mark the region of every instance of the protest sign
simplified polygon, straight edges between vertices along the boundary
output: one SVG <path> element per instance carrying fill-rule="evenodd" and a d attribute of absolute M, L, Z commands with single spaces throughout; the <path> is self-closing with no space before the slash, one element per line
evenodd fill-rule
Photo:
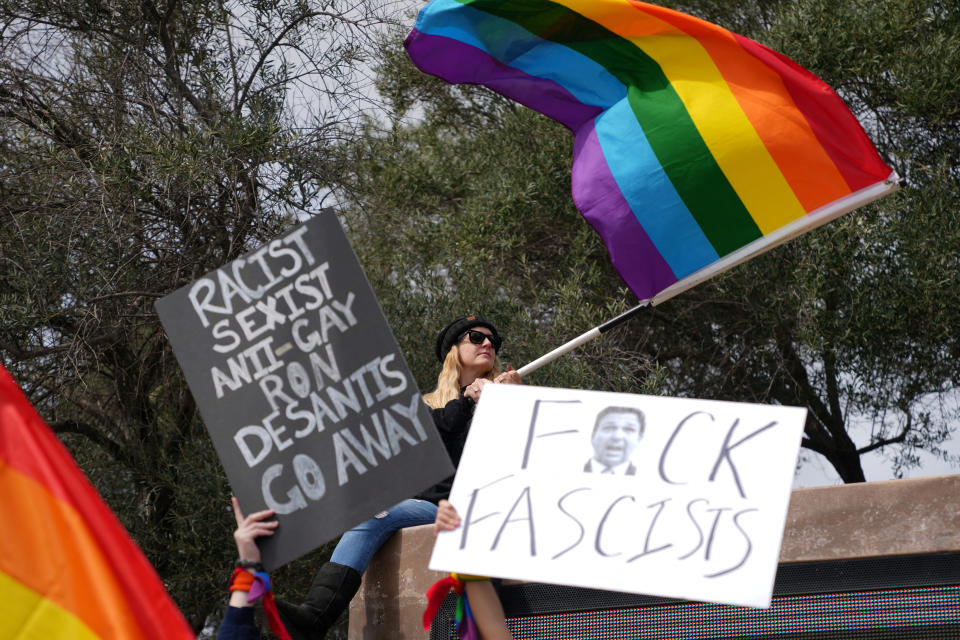
<path fill-rule="evenodd" d="M 275 568 L 311 550 L 380 511 L 432 485 L 454 472 L 416 385 L 365 276 L 335 214 L 321 213 L 276 239 L 159 300 L 155 305 L 232 487 L 245 512 L 273 508 L 281 524 L 274 536 L 260 542 L 266 568 Z"/>
<path fill-rule="evenodd" d="M 758 607 L 769 606 L 795 465 L 807 410 L 801 408 L 507 385 L 487 385 L 477 409 L 450 498 L 462 518 L 460 528 L 439 534 L 430 563 L 430 569 Z"/>

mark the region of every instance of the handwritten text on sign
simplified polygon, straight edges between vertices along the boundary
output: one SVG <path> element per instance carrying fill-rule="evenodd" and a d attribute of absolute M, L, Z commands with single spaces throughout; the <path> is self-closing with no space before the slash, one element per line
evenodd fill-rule
<path fill-rule="evenodd" d="M 272 508 L 282 521 L 277 534 L 262 544 L 266 566 L 275 567 L 310 550 L 378 512 L 448 476 L 453 470 L 424 403 L 358 262 L 334 214 L 322 214 L 158 301 L 157 309 L 231 483 L 245 511 Z"/>
<path fill-rule="evenodd" d="M 484 389 L 450 498 L 463 520 L 460 529 L 439 536 L 430 565 L 433 569 L 758 607 L 769 606 L 794 469 L 806 411 L 798 408 L 557 389 L 489 385 Z"/>

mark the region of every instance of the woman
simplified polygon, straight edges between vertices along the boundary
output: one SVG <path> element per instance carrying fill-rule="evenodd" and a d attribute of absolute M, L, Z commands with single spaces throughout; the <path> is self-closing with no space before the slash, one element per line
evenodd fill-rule
<path fill-rule="evenodd" d="M 374 553 L 399 529 L 435 522 L 438 502 L 448 497 L 453 480 L 451 476 L 412 499 L 405 500 L 345 533 L 337 544 L 330 561 L 321 567 L 310 588 L 305 602 L 298 606 L 278 600 L 277 604 L 281 619 L 294 640 L 320 640 L 347 606 L 359 587 L 362 575 Z M 424 400 L 430 408 L 434 423 L 455 467 L 459 463 L 476 404 L 480 399 L 484 385 L 491 383 L 520 383 L 519 374 L 510 368 L 504 372 L 500 371 L 496 355 L 503 341 L 492 324 L 478 314 L 457 318 L 440 332 L 436 341 L 436 355 L 442 366 L 435 390 L 425 395 Z"/>

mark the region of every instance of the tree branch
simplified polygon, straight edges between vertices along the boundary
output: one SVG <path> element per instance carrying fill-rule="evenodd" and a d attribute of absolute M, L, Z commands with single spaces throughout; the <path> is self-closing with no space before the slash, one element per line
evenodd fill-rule
<path fill-rule="evenodd" d="M 59 434 L 72 433 L 82 435 L 102 448 L 115 460 L 119 461 L 125 459 L 125 453 L 122 447 L 99 431 L 88 423 L 71 420 L 52 423 L 50 427 L 55 433 Z"/>
<path fill-rule="evenodd" d="M 181 76 L 176 66 L 176 51 L 168 27 L 168 21 L 173 12 L 175 2 L 171 4 L 166 13 L 162 17 L 154 4 L 146 0 L 142 1 L 143 10 L 155 20 L 159 40 L 164 52 L 163 68 L 166 76 L 173 82 L 180 95 L 188 101 L 203 119 L 209 121 L 211 115 L 208 108 L 190 89 Z"/>
<path fill-rule="evenodd" d="M 901 432 L 896 437 L 881 439 L 857 450 L 857 454 L 861 455 L 890 444 L 896 444 L 904 442 L 912 426 L 912 415 L 907 412 L 907 420 L 905 425 Z"/>
<path fill-rule="evenodd" d="M 240 96 L 235 102 L 235 113 L 239 114 L 242 107 L 245 102 L 251 86 L 257 75 L 274 49 L 278 47 L 287 34 L 301 23 L 314 17 L 320 16 L 324 16 L 340 20 L 347 23 L 356 25 L 358 23 L 350 20 L 339 14 L 322 11 L 313 11 L 305 14 L 289 23 L 268 46 L 265 51 L 263 51 L 245 83 Z"/>
<path fill-rule="evenodd" d="M 840 401 L 836 352 L 833 345 L 825 340 L 822 352 L 827 401 L 831 411 L 841 423 L 845 422 Z M 830 315 L 835 317 L 839 311 L 835 293 L 830 292 L 825 297 L 825 304 L 826 310 Z"/>

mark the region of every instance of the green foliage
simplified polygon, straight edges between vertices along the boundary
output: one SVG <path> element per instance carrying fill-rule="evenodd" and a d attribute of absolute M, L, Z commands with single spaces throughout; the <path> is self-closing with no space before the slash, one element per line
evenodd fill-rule
<path fill-rule="evenodd" d="M 366 32 L 384 21 L 371 11 L 337 2 L 279 1 L 250 6 L 203 1 L 82 3 L 0 0 L 3 60 L 0 77 L 0 357 L 56 432 L 62 436 L 153 564 L 195 629 L 222 613 L 226 572 L 234 555 L 229 490 L 195 406 L 154 312 L 153 301 L 278 234 L 300 214 L 316 210 L 339 171 L 328 148 L 351 138 L 365 93 L 355 67 L 362 57 Z M 311 561 L 285 580 L 291 591 L 306 589 Z M 318 97 L 315 102 L 293 105 L 304 94 Z"/>

